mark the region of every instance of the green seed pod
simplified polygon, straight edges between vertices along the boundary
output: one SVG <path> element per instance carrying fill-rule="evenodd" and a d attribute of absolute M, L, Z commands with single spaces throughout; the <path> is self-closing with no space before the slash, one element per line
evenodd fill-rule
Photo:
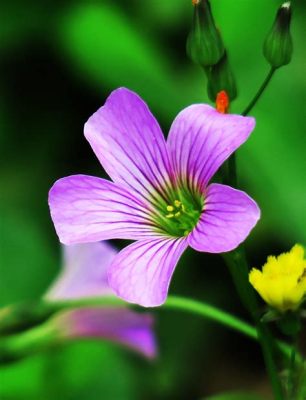
<path fill-rule="evenodd" d="M 282 4 L 278 10 L 274 23 L 271 30 L 267 36 L 264 43 L 263 48 L 263 52 L 265 57 L 270 64 L 274 68 L 278 68 L 289 63 L 291 60 L 293 49 L 292 39 L 290 31 L 291 13 L 291 6 L 290 1 Z"/>
<path fill-rule="evenodd" d="M 216 28 L 212 14 L 210 4 L 208 0 L 193 0 L 194 10 L 192 28 L 187 40 L 187 54 L 193 62 L 202 66 L 203 67 L 208 67 L 216 64 L 221 58 L 224 53 L 224 46 L 220 34 Z"/>
<path fill-rule="evenodd" d="M 210 72 L 209 70 L 208 75 L 207 89 L 208 95 L 211 101 L 215 102 L 218 92 L 225 91 L 230 101 L 233 101 L 237 96 L 237 89 L 235 79 L 230 67 L 226 51 L 224 54 L 220 61 L 215 65 L 211 67 Z"/>

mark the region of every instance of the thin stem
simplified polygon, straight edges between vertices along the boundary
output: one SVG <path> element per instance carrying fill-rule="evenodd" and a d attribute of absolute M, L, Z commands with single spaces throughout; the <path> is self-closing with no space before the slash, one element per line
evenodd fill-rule
<path fill-rule="evenodd" d="M 177 296 L 169 296 L 166 302 L 163 306 L 163 308 L 174 309 L 182 311 L 188 312 L 199 315 L 203 317 L 217 322 L 224 326 L 239 332 L 253 339 L 257 340 L 257 334 L 256 329 L 249 324 L 234 316 L 213 306 L 195 300 Z"/>
<path fill-rule="evenodd" d="M 276 68 L 271 67 L 270 71 L 269 72 L 261 86 L 256 94 L 252 100 L 246 108 L 242 113 L 242 115 L 246 116 L 251 110 L 255 105 L 259 99 L 269 83 L 276 70 Z"/>
<path fill-rule="evenodd" d="M 264 81 L 257 92 L 254 97 L 249 104 L 242 113 L 243 116 L 246 116 L 252 109 L 260 98 L 273 76 L 276 70 L 277 69 L 272 67 L 266 77 Z M 236 153 L 233 153 L 230 157 L 228 161 L 228 174 L 227 181 L 226 183 L 232 186 L 237 187 L 237 178 L 236 157 Z"/>
<path fill-rule="evenodd" d="M 238 183 L 237 177 L 236 160 L 236 153 L 234 152 L 230 157 L 228 161 L 228 167 L 229 185 L 236 187 L 237 187 Z"/>
<path fill-rule="evenodd" d="M 297 337 L 298 336 L 294 335 L 291 349 L 290 362 L 289 367 L 288 386 L 288 391 L 292 399 L 294 398 L 295 387 L 294 383 L 295 379 L 295 367 L 296 363 L 297 343 Z"/>
<path fill-rule="evenodd" d="M 203 317 L 203 318 L 217 322 L 226 327 L 241 333 L 250 338 L 258 341 L 258 331 L 253 326 L 230 314 L 206 303 L 200 302 L 196 300 L 182 297 L 180 296 L 169 295 L 166 302 L 160 309 L 171 309 L 186 312 Z M 277 348 L 289 359 L 291 355 L 291 346 L 278 340 L 276 343 Z M 301 363 L 301 356 L 297 353 L 297 360 Z"/>
<path fill-rule="evenodd" d="M 16 361 L 22 358 L 35 353 L 47 347 L 54 342 L 55 338 L 58 337 L 59 333 L 56 328 L 47 322 L 19 334 L 11 335 L 5 337 L 0 340 L 0 363 L 4 364 Z"/>
<path fill-rule="evenodd" d="M 283 396 L 281 383 L 279 378 L 274 360 L 274 354 L 275 348 L 274 341 L 266 325 L 261 322 L 257 311 L 258 309 L 258 305 L 256 295 L 248 281 L 248 274 L 249 270 L 244 249 L 240 247 L 230 253 L 224 254 L 224 258 L 228 266 L 238 293 L 244 306 L 249 312 L 255 322 L 259 341 L 260 342 L 267 371 L 270 379 L 274 394 L 276 400 L 282 400 Z"/>
<path fill-rule="evenodd" d="M 238 293 L 244 305 L 251 315 L 256 325 L 259 340 L 261 345 L 267 371 L 270 379 L 274 394 L 276 400 L 283 400 L 283 392 L 274 359 L 275 343 L 271 334 L 266 325 L 260 321 L 260 319 L 257 313 L 258 308 L 256 296 L 249 283 L 248 278 L 249 269 L 245 253 L 242 247 L 241 247 L 233 251 L 224 255 L 225 260 L 228 266 Z M 255 105 L 268 85 L 276 69 L 272 67 L 255 96 L 243 112 L 242 115 L 247 115 Z M 236 158 L 235 153 L 230 158 L 228 162 L 228 173 L 226 179 L 226 183 L 237 187 L 237 173 Z"/>
<path fill-rule="evenodd" d="M 60 333 L 53 324 L 52 319 L 52 315 L 66 310 L 87 307 L 127 307 L 128 304 L 113 296 L 98 298 L 80 299 L 56 302 L 41 302 L 39 306 L 40 313 L 45 306 L 48 313 L 48 317 L 43 323 L 25 331 L 6 336 L 0 337 L 0 363 L 10 362 L 21 358 L 41 350 L 47 346 L 58 341 L 58 336 Z M 258 333 L 254 327 L 238 318 L 228 313 L 208 304 L 187 298 L 175 296 L 169 296 L 166 302 L 160 309 L 169 309 L 186 312 L 217 322 L 224 326 L 241 333 L 254 340 L 258 340 Z M 291 347 L 282 342 L 277 342 L 276 344 L 281 352 L 289 359 L 291 352 Z M 297 359 L 300 363 L 301 356 L 297 353 Z"/>

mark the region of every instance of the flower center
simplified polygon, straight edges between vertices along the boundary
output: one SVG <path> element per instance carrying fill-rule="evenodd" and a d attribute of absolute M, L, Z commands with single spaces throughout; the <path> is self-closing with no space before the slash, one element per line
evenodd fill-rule
<path fill-rule="evenodd" d="M 169 203 L 165 203 L 160 207 L 158 209 L 158 215 L 155 216 L 156 224 L 160 231 L 169 235 L 177 237 L 187 236 L 191 232 L 198 222 L 203 208 L 203 197 L 199 195 L 193 195 L 192 194 L 181 191 L 175 193 Z"/>

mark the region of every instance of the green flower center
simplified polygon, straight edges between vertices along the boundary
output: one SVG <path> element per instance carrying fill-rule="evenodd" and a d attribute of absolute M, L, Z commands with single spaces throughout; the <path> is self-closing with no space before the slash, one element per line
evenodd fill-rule
<path fill-rule="evenodd" d="M 171 193 L 171 198 L 168 202 L 164 201 L 159 202 L 154 218 L 158 231 L 165 234 L 176 237 L 181 237 L 186 236 L 191 232 L 198 222 L 203 209 L 204 199 L 202 195 L 198 194 L 192 194 L 188 191 L 184 190 L 176 190 Z"/>

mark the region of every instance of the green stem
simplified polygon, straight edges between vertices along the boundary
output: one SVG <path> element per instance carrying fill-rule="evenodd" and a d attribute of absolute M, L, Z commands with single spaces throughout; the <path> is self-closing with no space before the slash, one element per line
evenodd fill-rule
<path fill-rule="evenodd" d="M 274 394 L 276 400 L 283 400 L 283 393 L 281 383 L 279 378 L 274 360 L 275 345 L 272 337 L 266 325 L 260 321 L 258 310 L 258 305 L 256 296 L 254 291 L 249 283 L 248 278 L 249 268 L 243 248 L 240 247 L 229 253 L 224 254 L 224 258 L 228 266 L 238 293 L 244 306 L 249 312 L 255 322 L 259 341 L 260 342 L 267 371 L 270 379 Z"/>
<path fill-rule="evenodd" d="M 8 336 L 0 340 L 0 363 L 4 363 L 2 364 L 13 362 L 40 351 L 50 345 L 53 344 L 56 338 L 59 334 L 58 330 L 53 326 L 47 322 L 37 326 L 22 333 Z"/>
<path fill-rule="evenodd" d="M 195 300 L 177 296 L 168 296 L 167 300 L 162 308 L 170 309 L 174 309 L 182 311 L 188 312 L 199 315 L 203 317 L 217 322 L 224 326 L 239 332 L 253 339 L 257 340 L 257 334 L 256 329 L 247 323 L 236 317 L 213 306 Z"/>
<path fill-rule="evenodd" d="M 161 308 L 164 309 L 174 309 L 174 310 L 186 312 L 201 316 L 203 318 L 217 322 L 226 327 L 241 333 L 250 338 L 258 341 L 258 331 L 253 326 L 230 314 L 206 303 L 200 302 L 196 300 L 182 297 L 180 296 L 169 295 L 166 302 Z M 291 346 L 279 341 L 275 343 L 277 347 L 289 360 L 291 353 Z M 297 359 L 299 363 L 302 359 L 301 356 L 297 353 Z"/>
<path fill-rule="evenodd" d="M 267 371 L 270 379 L 274 394 L 276 400 L 283 400 L 283 392 L 281 383 L 277 371 L 274 359 L 274 355 L 275 347 L 273 337 L 265 324 L 261 322 L 258 313 L 257 298 L 248 280 L 249 269 L 245 253 L 242 247 L 224 255 L 225 260 L 228 266 L 238 293 L 244 305 L 251 315 L 256 325 L 259 340 L 261 345 Z M 247 115 L 255 105 L 268 85 L 276 69 L 275 68 L 271 68 L 267 76 L 253 99 L 243 112 L 242 115 Z M 236 158 L 235 153 L 230 157 L 228 164 L 228 172 L 226 182 L 234 187 L 237 186 L 237 175 Z"/>
<path fill-rule="evenodd" d="M 252 100 L 246 108 L 242 113 L 242 115 L 246 116 L 251 110 L 255 105 L 259 99 L 269 83 L 276 70 L 276 68 L 271 67 L 270 71 L 269 72 L 261 86 L 256 94 Z"/>
<path fill-rule="evenodd" d="M 252 109 L 260 98 L 273 76 L 276 70 L 277 69 L 272 67 L 270 70 L 261 86 L 252 100 L 242 113 L 243 116 L 246 116 Z M 236 153 L 233 153 L 230 157 L 227 163 L 228 165 L 228 176 L 225 183 L 226 183 L 232 186 L 237 187 L 238 180 L 237 179 L 236 157 Z"/>
<path fill-rule="evenodd" d="M 58 343 L 61 336 L 61 332 L 53 322 L 52 317 L 54 314 L 71 309 L 86 307 L 126 307 L 128 304 L 113 296 L 107 297 L 71 300 L 60 302 L 43 302 L 39 303 L 39 309 L 41 314 L 45 306 L 49 317 L 37 326 L 22 332 L 6 336 L 0 337 L 0 363 L 11 362 L 32 354 L 37 351 L 39 351 L 50 345 Z M 216 322 L 231 329 L 241 333 L 254 340 L 258 340 L 258 333 L 254 327 L 238 318 L 228 313 L 208 304 L 187 298 L 176 296 L 169 296 L 166 302 L 160 309 L 169 309 L 191 313 Z M 277 346 L 284 355 L 289 359 L 291 352 L 291 347 L 284 343 L 278 341 Z M 297 361 L 301 357 L 297 354 Z M 11 306 L 12 311 L 15 306 Z M 52 309 L 52 315 L 49 314 Z M 30 314 L 30 309 L 27 313 Z"/>
<path fill-rule="evenodd" d="M 294 335 L 293 340 L 291 351 L 290 360 L 289 370 L 288 383 L 288 391 L 290 395 L 290 399 L 293 399 L 295 394 L 295 387 L 294 383 L 295 379 L 295 373 L 297 346 L 297 337 L 298 336 Z"/>
<path fill-rule="evenodd" d="M 238 185 L 237 173 L 236 164 L 236 153 L 234 152 L 230 157 L 228 160 L 228 173 L 229 179 L 228 177 L 228 182 L 230 186 L 237 187 Z"/>

